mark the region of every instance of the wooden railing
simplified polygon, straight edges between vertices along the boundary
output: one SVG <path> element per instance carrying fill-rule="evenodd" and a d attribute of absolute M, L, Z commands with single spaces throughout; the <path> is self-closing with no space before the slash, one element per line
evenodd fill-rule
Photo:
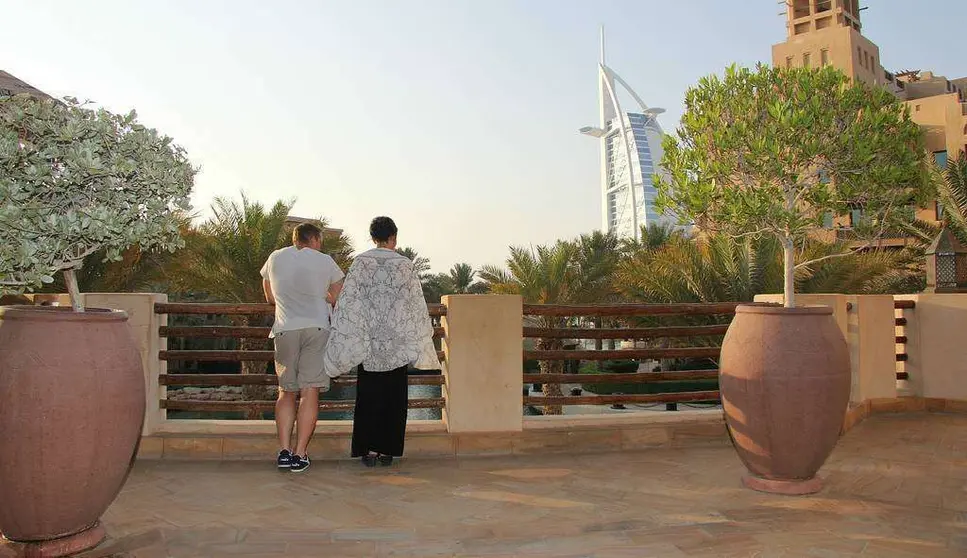
<path fill-rule="evenodd" d="M 560 349 L 524 350 L 524 360 L 547 361 L 589 361 L 663 359 L 706 359 L 717 362 L 720 352 L 720 342 L 739 303 L 712 303 L 708 304 L 662 304 L 523 305 L 524 316 L 562 318 L 608 318 L 625 323 L 628 327 L 576 327 L 556 328 L 524 327 L 524 338 L 543 339 L 654 341 L 666 339 L 666 345 L 681 345 L 678 341 L 689 338 L 705 338 L 706 343 L 693 346 L 664 346 L 611 350 L 574 350 Z M 625 404 L 665 404 L 672 410 L 677 403 L 696 402 L 719 402 L 720 396 L 718 389 L 702 389 L 695 391 L 681 391 L 681 382 L 700 382 L 713 385 L 718 377 L 718 369 L 651 372 L 604 373 L 524 373 L 524 384 L 581 384 L 580 389 L 560 395 L 524 396 L 525 405 L 540 407 L 567 405 L 611 405 L 618 408 Z M 705 317 L 708 321 L 719 322 L 705 325 L 659 325 L 641 328 L 634 322 L 684 317 Z M 607 384 L 638 386 L 650 385 L 649 393 L 604 393 L 584 396 L 583 391 Z"/>
<path fill-rule="evenodd" d="M 539 408 L 572 405 L 665 405 L 672 410 L 679 403 L 708 404 L 720 401 L 717 364 L 721 340 L 739 303 L 711 303 L 707 304 L 660 304 L 522 305 L 525 318 L 524 339 L 545 340 L 535 348 L 522 350 L 523 361 L 550 363 L 551 373 L 537 373 L 526 368 L 522 379 L 524 407 Z M 157 358 L 168 363 L 259 363 L 263 372 L 274 358 L 267 341 L 273 306 L 265 304 L 156 303 L 154 313 L 185 316 L 229 316 L 232 324 L 182 325 L 175 323 L 160 327 L 157 334 L 164 338 L 232 340 L 248 348 L 186 349 L 159 350 Z M 183 389 L 178 399 L 160 399 L 160 408 L 175 411 L 208 412 L 242 412 L 249 417 L 274 409 L 274 401 L 264 388 L 277 385 L 277 376 L 265 373 L 196 373 L 174 366 L 157 379 L 160 386 Z M 602 369 L 581 373 L 563 368 L 569 363 L 633 360 L 698 360 L 678 370 L 616 372 Z M 897 380 L 909 379 L 903 367 L 907 359 L 904 311 L 914 310 L 914 301 L 895 301 Z M 562 340 L 592 340 L 604 342 L 620 340 L 634 342 L 631 348 L 589 350 L 562 348 Z M 214 400 L 193 395 L 198 387 L 242 388 L 245 397 L 232 393 L 234 400 Z M 442 396 L 409 399 L 410 409 L 442 409 L 447 404 Z M 445 377 L 438 374 L 409 375 L 409 385 L 445 386 Z M 353 409 L 353 399 L 320 400 L 320 411 L 339 412 Z M 581 387 L 541 394 L 530 394 L 526 387 L 537 383 L 543 386 L 568 384 Z M 447 308 L 433 303 L 427 307 L 434 319 L 446 316 Z M 352 386 L 357 380 L 351 375 L 332 380 L 334 386 Z M 434 337 L 445 342 L 444 327 L 434 328 Z M 590 327 L 603 321 L 608 327 Z M 646 347 L 637 346 L 642 341 L 648 342 Z"/>
<path fill-rule="evenodd" d="M 177 369 L 159 376 L 159 384 L 168 387 L 213 387 L 278 386 L 276 374 L 220 373 L 216 374 L 192 373 Z M 197 326 L 161 326 L 158 331 L 159 337 L 194 339 L 256 339 L 267 340 L 271 328 L 264 326 L 233 325 L 201 325 Z M 239 317 L 262 316 L 266 319 L 274 314 L 274 306 L 266 304 L 177 303 L 157 303 L 154 309 L 156 314 L 226 316 Z M 249 416 L 274 410 L 275 401 L 266 399 L 219 401 L 183 398 L 178 400 L 162 399 L 158 402 L 162 409 L 199 412 L 242 412 Z M 190 361 L 203 362 L 272 362 L 274 358 L 273 350 L 232 349 L 228 350 L 163 350 L 158 352 L 158 358 L 169 363 Z M 354 400 L 320 400 L 319 404 L 320 411 L 332 412 L 353 410 Z M 411 398 L 407 404 L 412 409 L 440 409 L 444 407 L 444 398 Z M 409 385 L 444 385 L 443 375 L 409 375 Z M 431 316 L 437 318 L 446 315 L 446 308 L 439 304 L 429 304 L 428 308 Z M 350 375 L 331 380 L 336 387 L 356 384 L 356 378 Z M 443 339 L 443 328 L 435 327 L 434 338 Z M 441 351 L 437 354 L 442 360 L 445 354 Z"/>
<path fill-rule="evenodd" d="M 904 367 L 909 357 L 906 348 L 908 337 L 906 334 L 907 318 L 902 315 L 905 310 L 915 310 L 915 301 L 911 300 L 894 300 L 895 318 L 895 326 L 898 331 L 895 338 L 897 370 L 896 375 L 896 380 L 909 380 L 909 374 Z"/>

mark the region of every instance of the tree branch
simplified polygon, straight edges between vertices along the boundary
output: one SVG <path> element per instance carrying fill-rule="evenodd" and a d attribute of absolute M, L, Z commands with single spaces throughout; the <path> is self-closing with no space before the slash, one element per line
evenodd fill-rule
<path fill-rule="evenodd" d="M 795 265 L 793 269 L 797 269 L 825 261 L 838 258 L 850 256 L 854 255 L 864 249 L 872 246 L 872 243 L 851 250 L 847 252 L 829 255 L 806 261 Z"/>
<path fill-rule="evenodd" d="M 729 234 L 728 236 L 734 239 L 738 239 L 750 237 L 755 237 L 767 233 L 774 233 L 774 229 L 770 228 L 763 228 L 757 230 L 743 233 Z"/>

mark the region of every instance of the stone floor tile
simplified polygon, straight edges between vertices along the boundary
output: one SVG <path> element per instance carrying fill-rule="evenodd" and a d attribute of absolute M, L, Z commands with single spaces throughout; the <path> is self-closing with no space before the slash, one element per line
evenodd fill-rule
<path fill-rule="evenodd" d="M 616 441 L 605 436 L 599 453 L 566 456 L 531 453 L 526 434 L 514 440 L 515 455 L 403 460 L 391 469 L 368 469 L 353 461 L 318 461 L 303 475 L 278 472 L 272 461 L 143 461 L 136 464 L 122 493 L 102 519 L 111 538 L 84 558 L 114 555 L 139 558 L 209 556 L 527 557 L 586 558 L 733 556 L 744 558 L 862 556 L 885 558 L 916 556 L 967 556 L 967 416 L 923 414 L 872 416 L 845 435 L 821 473 L 827 484 L 821 493 L 805 497 L 781 497 L 744 490 L 739 481 L 745 470 L 730 447 L 668 447 L 616 452 L 604 451 Z M 17 545 L 0 541 L 0 558 L 15 557 Z"/>

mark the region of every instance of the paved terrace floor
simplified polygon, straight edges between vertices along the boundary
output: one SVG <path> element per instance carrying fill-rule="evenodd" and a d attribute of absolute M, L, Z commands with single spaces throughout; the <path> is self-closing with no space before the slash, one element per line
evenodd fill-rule
<path fill-rule="evenodd" d="M 119 498 L 104 517 L 110 540 L 84 557 L 103 556 L 351 556 L 608 557 L 828 557 L 837 556 L 906 557 L 967 556 L 967 416 L 918 414 L 872 417 L 845 436 L 824 470 L 828 487 L 819 495 L 795 498 L 766 495 L 739 488 L 742 466 L 728 446 L 585 455 L 551 455 L 406 461 L 389 469 L 368 470 L 355 462 L 317 462 L 303 475 L 276 472 L 273 463 L 233 462 L 139 462 Z M 13 556 L 13 546 L 0 544 L 0 557 Z"/>

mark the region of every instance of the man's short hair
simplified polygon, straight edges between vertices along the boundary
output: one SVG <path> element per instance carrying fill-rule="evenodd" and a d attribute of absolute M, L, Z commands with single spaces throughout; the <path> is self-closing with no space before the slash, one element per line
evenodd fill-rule
<path fill-rule="evenodd" d="M 301 223 L 294 228 L 292 234 L 292 240 L 293 244 L 304 245 L 308 244 L 312 239 L 322 239 L 322 230 L 317 226 L 311 223 Z"/>
<path fill-rule="evenodd" d="M 392 237 L 396 236 L 398 232 L 397 227 L 392 219 L 386 216 L 380 216 L 373 219 L 370 226 L 370 234 L 372 239 L 377 242 L 386 242 Z"/>

